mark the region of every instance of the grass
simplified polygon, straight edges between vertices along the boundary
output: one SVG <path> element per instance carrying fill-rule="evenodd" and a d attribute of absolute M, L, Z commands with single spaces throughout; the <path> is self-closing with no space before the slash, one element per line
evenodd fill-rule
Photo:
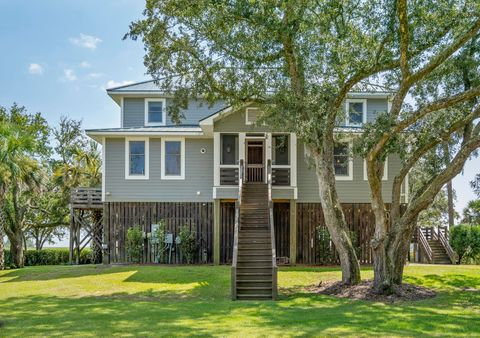
<path fill-rule="evenodd" d="M 283 268 L 279 270 L 280 301 L 230 301 L 230 267 L 194 266 L 175 267 L 163 266 L 133 266 L 107 267 L 101 266 L 63 266 L 31 267 L 19 270 L 0 271 L 0 321 L 4 323 L 0 330 L 0 337 L 25 336 L 173 336 L 335 336 L 480 336 L 480 266 L 449 266 L 413 265 L 406 268 L 406 281 L 434 288 L 439 292 L 436 298 L 422 301 L 387 304 L 348 300 L 306 293 L 304 287 L 325 280 L 340 279 L 340 271 L 336 268 L 309 268 L 305 267 Z M 363 278 L 372 278 L 371 269 L 364 269 Z"/>

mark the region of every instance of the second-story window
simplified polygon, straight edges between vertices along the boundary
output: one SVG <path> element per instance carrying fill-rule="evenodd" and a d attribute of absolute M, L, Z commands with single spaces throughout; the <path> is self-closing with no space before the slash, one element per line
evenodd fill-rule
<path fill-rule="evenodd" d="M 336 179 L 345 180 L 352 179 L 352 171 L 353 169 L 352 160 L 350 156 L 350 142 L 339 142 L 335 143 L 334 150 L 334 168 Z"/>
<path fill-rule="evenodd" d="M 366 100 L 362 99 L 348 99 L 346 102 L 346 126 L 361 126 L 367 122 L 366 111 Z"/>
<path fill-rule="evenodd" d="M 165 99 L 145 99 L 145 126 L 162 126 L 166 124 L 166 114 Z"/>

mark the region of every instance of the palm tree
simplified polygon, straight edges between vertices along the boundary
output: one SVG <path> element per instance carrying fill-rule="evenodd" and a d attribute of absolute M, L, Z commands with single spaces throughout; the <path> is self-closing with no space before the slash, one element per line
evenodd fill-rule
<path fill-rule="evenodd" d="M 32 192 L 39 188 L 41 183 L 41 169 L 38 161 L 35 157 L 36 143 L 36 135 L 24 130 L 24 126 L 13 123 L 6 119 L 2 119 L 0 126 L 0 190 L 2 193 L 0 199 L 0 218 L 3 222 L 3 228 L 10 241 L 10 246 L 13 264 L 18 267 L 23 267 L 25 216 L 30 204 L 32 196 Z"/>

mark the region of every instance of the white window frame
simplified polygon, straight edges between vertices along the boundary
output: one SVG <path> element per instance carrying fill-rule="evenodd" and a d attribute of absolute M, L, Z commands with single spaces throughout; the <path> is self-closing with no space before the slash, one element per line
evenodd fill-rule
<path fill-rule="evenodd" d="M 255 110 L 260 111 L 260 109 L 256 107 L 248 107 L 247 109 L 246 107 L 245 114 L 245 124 L 248 125 L 255 125 L 253 124 L 257 121 L 253 122 L 250 122 L 248 118 L 249 114 L 250 109 L 251 110 Z"/>
<path fill-rule="evenodd" d="M 125 140 L 125 180 L 149 180 L 149 158 L 150 157 L 149 150 L 149 137 L 126 137 Z M 130 175 L 130 149 L 129 145 L 130 141 L 145 141 L 145 175 Z"/>
<path fill-rule="evenodd" d="M 384 166 L 384 170 L 382 178 L 382 181 L 387 181 L 388 179 L 388 156 L 385 160 Z M 366 159 L 364 159 L 363 172 L 364 180 L 367 181 L 368 181 L 367 168 L 367 163 Z"/>
<path fill-rule="evenodd" d="M 365 99 L 347 99 L 346 102 L 345 109 L 346 113 L 345 124 L 347 126 L 360 127 L 367 123 L 367 100 Z M 363 107 L 362 116 L 362 123 L 360 124 L 350 123 L 349 117 L 349 104 L 352 103 L 362 103 Z"/>
<path fill-rule="evenodd" d="M 185 138 L 162 138 L 161 141 L 161 179 L 164 180 L 184 180 L 185 178 Z M 165 165 L 166 163 L 165 158 L 166 154 L 165 147 L 165 143 L 170 141 L 174 141 L 181 142 L 181 173 L 182 174 L 173 176 L 174 175 L 165 175 Z"/>
<path fill-rule="evenodd" d="M 145 126 L 165 126 L 166 124 L 166 99 L 164 98 L 145 98 L 144 101 L 144 120 Z M 160 123 L 158 122 L 149 122 L 149 113 L 148 106 L 149 102 L 162 102 L 162 121 L 164 121 Z"/>
<path fill-rule="evenodd" d="M 349 159 L 348 168 L 348 175 L 336 175 L 335 173 L 335 179 L 340 181 L 341 180 L 353 180 L 353 159 L 352 155 L 353 141 L 351 140 L 347 141 L 336 141 L 336 143 L 348 143 L 348 155 Z"/>

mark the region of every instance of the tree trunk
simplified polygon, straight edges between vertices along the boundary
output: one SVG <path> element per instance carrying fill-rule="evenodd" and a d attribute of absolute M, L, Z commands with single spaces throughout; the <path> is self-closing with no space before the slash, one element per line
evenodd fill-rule
<path fill-rule="evenodd" d="M 382 244 L 374 250 L 374 288 L 375 292 L 383 294 L 390 294 L 394 292 L 394 287 L 402 284 L 404 267 L 406 262 L 410 246 L 411 239 L 416 229 L 416 223 L 408 225 L 396 222 L 396 220 L 392 220 L 392 228 Z M 387 220 L 383 226 L 388 227 Z"/>
<path fill-rule="evenodd" d="M 24 241 L 23 237 L 22 232 L 17 232 L 10 238 L 10 249 L 13 265 L 13 266 L 17 268 L 21 268 L 24 267 Z"/>
<path fill-rule="evenodd" d="M 322 154 L 311 148 L 306 148 L 307 152 L 315 162 L 316 168 L 316 172 L 319 185 L 319 192 L 325 223 L 328 229 L 333 242 L 338 253 L 342 270 L 342 282 L 349 285 L 358 284 L 361 279 L 359 262 L 349 234 L 349 229 L 346 223 L 343 211 L 336 191 L 335 180 L 335 176 L 333 170 L 333 157 Z"/>
<path fill-rule="evenodd" d="M 0 224 L 0 270 L 4 270 L 5 266 L 4 249 L 4 237 L 3 224 Z"/>
<path fill-rule="evenodd" d="M 454 226 L 454 217 L 455 215 L 453 197 L 453 187 L 451 179 L 447 184 L 447 191 L 448 211 L 448 219 L 449 229 L 452 229 Z"/>

